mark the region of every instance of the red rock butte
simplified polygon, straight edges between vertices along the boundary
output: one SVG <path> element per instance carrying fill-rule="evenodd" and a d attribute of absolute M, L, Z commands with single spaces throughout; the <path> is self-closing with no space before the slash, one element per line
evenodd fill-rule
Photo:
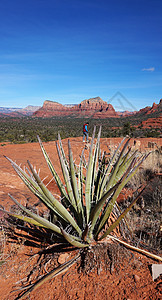
<path fill-rule="evenodd" d="M 153 107 L 148 106 L 139 110 L 139 111 L 135 113 L 138 114 L 142 114 L 140 113 L 147 115 L 158 112 L 161 114 L 162 112 L 162 100 L 161 98 L 159 104 L 157 104 L 154 102 L 152 106 Z"/>
<path fill-rule="evenodd" d="M 33 114 L 33 116 L 38 117 L 47 117 L 60 116 L 64 116 L 83 117 L 104 118 L 118 118 L 119 116 L 111 104 L 109 104 L 105 101 L 104 101 L 99 97 L 94 97 L 96 98 L 92 98 L 84 100 L 79 104 L 77 105 L 63 105 L 57 102 L 50 101 L 48 100 L 44 101 L 43 106 L 37 111 Z"/>

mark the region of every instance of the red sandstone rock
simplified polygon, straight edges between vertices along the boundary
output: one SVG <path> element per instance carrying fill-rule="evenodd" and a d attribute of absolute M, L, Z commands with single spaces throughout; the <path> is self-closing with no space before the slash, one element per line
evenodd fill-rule
<path fill-rule="evenodd" d="M 94 118 L 98 118 L 119 117 L 112 105 L 104 101 L 99 97 L 88 99 L 87 99 L 83 101 L 79 104 L 78 105 L 68 106 L 60 104 L 61 103 L 46 100 L 41 108 L 33 114 L 33 116 L 40 117 L 64 116 L 84 117 L 88 117 L 93 116 Z"/>
<path fill-rule="evenodd" d="M 161 116 L 157 118 L 148 118 L 147 120 L 143 121 L 142 122 L 143 128 L 150 128 L 148 127 L 157 128 L 162 128 L 162 116 Z"/>
<path fill-rule="evenodd" d="M 136 115 L 139 114 L 137 115 L 141 114 L 145 114 L 147 115 L 155 112 L 159 112 L 162 113 L 162 98 L 159 103 L 160 104 L 153 103 L 152 107 L 148 106 L 144 108 L 139 110 L 136 114 Z"/>

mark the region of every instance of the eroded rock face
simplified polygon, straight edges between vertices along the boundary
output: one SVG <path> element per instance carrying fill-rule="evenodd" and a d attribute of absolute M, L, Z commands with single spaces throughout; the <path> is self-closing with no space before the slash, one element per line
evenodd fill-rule
<path fill-rule="evenodd" d="M 148 115 L 154 113 L 154 112 L 158 112 L 162 113 L 162 98 L 159 103 L 160 104 L 156 104 L 155 101 L 152 106 L 153 107 L 148 106 L 144 108 L 139 110 L 136 114 L 144 114 Z"/>
<path fill-rule="evenodd" d="M 58 103 L 59 102 L 55 102 L 47 100 L 45 101 L 44 101 L 43 105 L 43 109 L 46 110 L 51 110 L 49 109 L 55 110 L 59 110 L 64 108 L 64 106 L 63 105 Z"/>
<path fill-rule="evenodd" d="M 92 98 L 84 100 L 79 104 L 77 105 L 69 106 L 63 105 L 57 102 L 46 100 L 41 108 L 33 114 L 34 116 L 39 117 L 44 117 L 61 116 L 65 116 L 84 117 L 88 117 L 92 116 L 95 118 L 119 117 L 112 105 L 104 101 L 99 97 L 95 97 L 97 98 Z"/>
<path fill-rule="evenodd" d="M 142 122 L 143 128 L 162 128 L 162 116 L 155 118 L 148 118 L 147 120 L 143 121 Z"/>

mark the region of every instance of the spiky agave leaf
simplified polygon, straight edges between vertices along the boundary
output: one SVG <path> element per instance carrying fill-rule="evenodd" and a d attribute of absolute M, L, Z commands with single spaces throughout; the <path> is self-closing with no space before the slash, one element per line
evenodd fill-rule
<path fill-rule="evenodd" d="M 67 189 L 67 193 L 69 197 L 70 202 L 73 207 L 75 210 L 76 212 L 77 210 L 77 208 L 73 192 L 71 184 L 69 172 L 65 161 L 64 160 L 60 150 L 57 142 L 56 141 L 56 146 L 58 155 L 60 162 L 60 166 L 61 164 L 62 171 L 64 178 L 65 184 Z"/>
<path fill-rule="evenodd" d="M 94 151 L 93 159 L 93 163 L 92 182 L 91 184 L 92 188 L 91 186 L 92 194 L 92 202 L 96 203 L 96 195 L 94 194 L 95 192 L 95 181 L 96 181 L 98 176 L 99 166 L 97 166 L 98 160 L 99 162 L 100 144 L 101 128 L 101 126 L 100 126 L 97 139 Z M 92 206 L 93 208 L 93 205 Z"/>
<path fill-rule="evenodd" d="M 108 183 L 106 185 L 106 190 L 108 190 L 113 186 L 114 182 L 114 181 L 116 178 L 117 172 L 119 171 L 120 165 L 121 164 L 124 153 L 125 152 L 130 140 L 130 138 L 129 138 L 124 145 L 121 151 L 117 160 L 117 161 L 113 167 L 113 169 L 110 175 L 110 177 Z"/>
<path fill-rule="evenodd" d="M 100 240 L 104 239 L 107 235 L 108 235 L 118 226 L 121 221 L 130 210 L 137 201 L 145 189 L 145 186 L 138 195 L 132 202 L 120 215 L 117 219 L 117 220 L 113 222 L 113 223 L 104 233 L 99 239 Z"/>
<path fill-rule="evenodd" d="M 43 192 L 37 183 L 33 178 L 32 174 L 32 172 L 30 177 L 22 168 L 21 168 L 14 162 L 10 159 L 7 157 L 6 157 L 11 163 L 11 164 L 19 176 L 26 185 L 34 195 L 36 195 L 44 204 L 61 218 L 64 219 L 65 222 L 66 220 L 62 214 L 61 216 L 59 212 L 56 208 L 51 201 Z"/>
<path fill-rule="evenodd" d="M 70 140 L 68 140 L 69 159 L 70 170 L 70 174 L 71 182 L 72 187 L 75 200 L 76 206 L 77 211 L 79 216 L 83 216 L 83 208 L 80 196 L 78 189 L 76 174 L 75 169 L 73 158 L 72 150 L 71 149 Z M 82 221 L 83 223 L 83 220 Z"/>
<path fill-rule="evenodd" d="M 62 235 L 61 229 L 57 226 L 54 224 L 50 222 L 44 218 L 32 212 L 28 209 L 26 208 L 16 200 L 13 196 L 9 194 L 9 195 L 11 198 L 19 207 L 20 208 L 28 215 L 35 220 L 39 225 L 39 222 L 42 226 L 47 228 L 53 231 L 58 234 Z"/>
<path fill-rule="evenodd" d="M 116 190 L 120 183 L 118 183 L 114 186 L 107 192 L 105 194 L 97 203 L 94 207 L 91 212 L 90 218 L 91 226 L 90 231 L 90 235 L 91 235 L 93 231 L 100 214 L 102 209 L 103 209 L 104 206 L 106 201 L 114 192 Z"/>
<path fill-rule="evenodd" d="M 100 219 L 100 222 L 98 227 L 97 234 L 99 234 L 99 233 L 103 227 L 105 223 L 108 219 L 112 211 L 116 201 L 119 195 L 123 188 L 128 182 L 137 172 L 139 168 L 144 160 L 145 159 L 146 159 L 149 154 L 148 154 L 137 163 L 139 164 L 136 164 L 136 160 L 134 157 L 134 159 L 131 163 L 129 167 L 125 173 L 121 181 L 120 185 L 119 185 L 114 193 L 114 194 L 111 199 L 108 203 L 106 208 L 103 214 Z"/>
<path fill-rule="evenodd" d="M 22 215 L 21 215 L 8 211 L 5 210 L 0 208 L 0 211 L 4 211 L 2 212 L 12 216 L 13 217 L 19 219 L 23 221 L 31 224 L 37 226 L 47 228 L 46 226 L 37 221 L 32 218 Z"/>
<path fill-rule="evenodd" d="M 61 228 L 61 230 L 62 234 L 67 241 L 72 245 L 75 247 L 80 248 L 84 248 L 89 246 L 89 245 L 88 243 L 84 243 L 81 241 L 76 240 L 76 239 Z"/>
<path fill-rule="evenodd" d="M 76 230 L 80 236 L 82 235 L 82 231 L 81 230 L 72 216 L 66 208 L 56 199 L 54 197 L 51 192 L 47 189 L 32 166 L 28 160 L 28 162 L 31 172 L 35 179 L 35 181 L 15 163 L 10 159 L 6 157 L 11 163 L 20 177 L 32 192 L 41 199 L 46 206 L 50 209 L 62 219 L 68 223 L 70 223 Z"/>
<path fill-rule="evenodd" d="M 89 154 L 89 159 L 87 168 L 86 177 L 85 190 L 85 194 L 86 212 L 86 219 L 87 225 L 89 221 L 90 209 L 91 211 L 92 194 L 92 188 L 91 183 L 92 183 L 93 165 L 93 157 L 94 159 L 93 152 L 94 140 L 96 127 L 94 127 L 94 131 L 93 132 L 91 144 Z"/>
<path fill-rule="evenodd" d="M 83 162 L 84 150 L 86 149 L 83 149 L 80 159 L 79 169 L 78 174 L 78 189 L 79 197 L 81 201 L 83 209 L 84 209 L 83 198 Z M 84 221 L 83 224 L 85 221 L 84 210 L 83 213 L 83 217 Z"/>
<path fill-rule="evenodd" d="M 64 199 L 64 204 L 66 199 L 66 203 L 68 207 L 69 204 L 69 197 L 65 189 L 64 185 L 61 180 L 52 163 L 49 157 L 49 156 L 46 151 L 39 136 L 37 136 L 41 149 L 46 161 L 49 168 L 51 172 L 60 191 L 62 196 Z"/>
<path fill-rule="evenodd" d="M 29 166 L 33 175 L 39 186 L 47 198 L 51 199 L 50 200 L 56 208 L 60 215 L 64 215 L 63 216 L 67 222 L 69 222 L 76 230 L 79 233 L 80 237 L 82 233 L 81 230 L 76 222 L 72 216 L 66 208 L 56 199 L 54 197 L 52 194 L 46 187 L 43 183 L 38 175 L 34 170 L 32 166 L 28 160 L 28 162 Z"/>
<path fill-rule="evenodd" d="M 62 143 L 61 138 L 59 132 L 58 134 L 58 138 L 59 144 L 61 151 L 63 159 L 68 170 L 70 173 L 70 169 L 66 158 Z"/>
<path fill-rule="evenodd" d="M 98 198 L 101 198 L 102 196 L 107 182 L 109 182 L 109 179 L 111 175 L 111 172 L 113 169 L 115 162 L 117 159 L 119 152 L 119 151 L 126 139 L 127 138 L 124 138 L 115 151 L 112 157 L 113 158 L 110 158 L 108 165 L 104 173 L 103 174 L 101 182 L 98 188 L 99 188 L 99 193 Z"/>

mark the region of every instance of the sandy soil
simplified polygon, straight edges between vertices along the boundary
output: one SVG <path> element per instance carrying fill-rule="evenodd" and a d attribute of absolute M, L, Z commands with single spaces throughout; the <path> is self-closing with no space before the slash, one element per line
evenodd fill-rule
<path fill-rule="evenodd" d="M 150 270 L 151 263 L 158 263 L 151 259 L 139 254 L 131 252 L 133 255 L 124 258 L 119 267 L 115 266 L 113 272 L 102 270 L 99 275 L 95 269 L 87 275 L 82 272 L 78 272 L 78 267 L 75 265 L 63 275 L 51 280 L 32 293 L 28 299 L 34 300 L 72 299 L 100 299 L 124 299 L 130 300 L 139 299 L 159 299 L 162 297 L 160 288 L 162 283 L 160 278 L 153 282 Z M 12 167 L 3 155 L 8 156 L 19 164 L 26 165 L 27 159 L 40 170 L 41 179 L 47 177 L 44 182 L 49 182 L 51 178 L 48 168 L 45 163 L 38 143 L 31 144 L 26 144 L 16 145 L 8 144 L 4 146 L 0 146 L 0 205 L 4 207 L 8 210 L 13 204 L 7 193 L 12 194 L 15 198 L 20 200 L 24 204 L 28 198 L 29 203 L 36 201 L 15 173 Z M 38 249 L 31 247 L 27 247 L 21 243 L 13 242 L 8 243 L 4 235 L 3 230 L 1 230 L 1 243 L 2 249 L 0 250 L 3 254 L 2 257 L 5 262 L 0 267 L 0 300 L 16 299 L 18 292 L 12 292 L 19 286 L 18 282 L 27 276 L 28 272 L 36 263 L 35 259 L 29 259 L 29 254 L 37 253 Z M 77 162 L 83 148 L 82 137 L 78 138 L 70 138 L 74 157 Z M 60 174 L 60 168 L 56 153 L 55 141 L 44 144 L 47 151 Z M 108 145 L 112 150 L 122 140 L 118 138 L 110 139 L 101 139 L 101 147 L 108 152 Z M 149 141 L 156 142 L 158 146 L 162 146 L 161 139 L 144 139 L 137 139 L 141 143 L 136 143 L 142 152 L 150 151 L 147 146 Z M 58 192 L 55 182 L 50 182 L 49 187 L 54 194 Z M 65 153 L 67 150 L 67 140 L 63 140 L 63 144 L 65 148 Z M 64 259 L 69 260 L 72 254 L 69 252 Z M 3 214 L 1 213 L 0 217 L 3 221 Z M 62 258 L 60 256 L 60 263 Z M 133 140 L 130 142 L 133 144 Z M 88 156 L 88 150 L 86 155 Z"/>

